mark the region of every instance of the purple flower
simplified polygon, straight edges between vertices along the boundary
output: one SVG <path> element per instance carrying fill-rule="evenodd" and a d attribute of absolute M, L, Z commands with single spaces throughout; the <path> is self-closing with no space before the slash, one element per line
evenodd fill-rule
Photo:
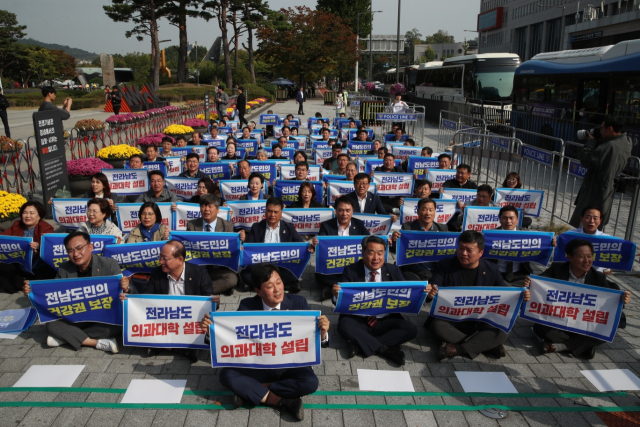
<path fill-rule="evenodd" d="M 208 123 L 204 120 L 195 118 L 191 119 L 189 119 L 185 120 L 183 124 L 184 126 L 195 127 L 208 127 Z"/>
<path fill-rule="evenodd" d="M 91 176 L 99 172 L 103 169 L 113 169 L 113 166 L 99 159 L 95 158 L 87 158 L 83 159 L 71 160 L 67 161 L 67 171 L 70 176 Z"/>

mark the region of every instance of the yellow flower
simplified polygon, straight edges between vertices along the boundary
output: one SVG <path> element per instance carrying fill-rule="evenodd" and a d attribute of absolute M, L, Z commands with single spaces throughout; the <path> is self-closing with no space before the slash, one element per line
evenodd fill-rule
<path fill-rule="evenodd" d="M 9 193 L 5 191 L 0 191 L 0 218 L 4 219 L 17 216 L 22 205 L 28 201 L 21 195 L 14 193 Z"/>
<path fill-rule="evenodd" d="M 176 124 L 172 124 L 164 129 L 162 133 L 169 134 L 187 134 L 192 133 L 195 131 L 192 127 L 181 125 Z"/>
<path fill-rule="evenodd" d="M 121 144 L 119 145 L 113 145 L 99 150 L 97 154 L 98 158 L 105 159 L 129 159 L 133 154 L 143 155 L 142 151 L 135 147 L 130 146 L 126 144 Z"/>

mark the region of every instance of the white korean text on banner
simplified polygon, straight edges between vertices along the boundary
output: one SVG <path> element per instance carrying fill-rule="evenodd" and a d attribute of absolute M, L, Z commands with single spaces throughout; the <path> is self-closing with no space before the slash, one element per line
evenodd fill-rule
<path fill-rule="evenodd" d="M 307 209 L 299 208 L 290 208 L 283 210 L 282 217 L 283 221 L 291 223 L 300 235 L 317 235 L 321 227 L 321 223 L 335 217 L 335 213 L 333 209 L 329 208 L 311 208 Z"/>
<path fill-rule="evenodd" d="M 149 190 L 149 180 L 146 169 L 103 169 L 100 171 L 106 175 L 109 183 L 111 192 L 115 192 L 119 195 L 139 195 Z"/>
<path fill-rule="evenodd" d="M 209 345 L 205 343 L 205 330 L 201 329 L 200 322 L 204 315 L 216 310 L 215 305 L 210 296 L 162 295 L 128 295 L 124 301 L 123 342 L 125 346 L 131 346 L 171 348 L 208 349 Z"/>
<path fill-rule="evenodd" d="M 178 177 L 183 171 L 182 158 L 180 157 L 168 157 L 164 160 L 169 163 L 169 168 L 167 172 L 167 176 L 172 177 Z"/>
<path fill-rule="evenodd" d="M 436 215 L 433 222 L 446 224 L 451 218 L 457 209 L 457 203 L 455 200 L 439 199 L 433 199 L 436 204 Z M 414 221 L 414 220 L 418 219 L 418 203 L 421 199 L 415 198 L 409 199 L 405 198 L 400 209 L 401 213 L 400 222 L 402 224 Z"/>
<path fill-rule="evenodd" d="M 394 158 L 403 161 L 407 160 L 410 156 L 420 156 L 422 151 L 423 147 L 418 146 L 418 147 L 413 146 L 393 145 L 391 148 L 391 153 L 396 157 Z"/>
<path fill-rule="evenodd" d="M 117 210 L 118 226 L 123 233 L 128 233 L 140 224 L 139 211 L 143 203 L 120 203 Z M 172 203 L 166 202 L 156 203 L 160 210 L 162 218 L 161 222 L 165 227 L 170 228 L 170 224 L 172 216 Z"/>
<path fill-rule="evenodd" d="M 424 292 L 426 283 L 422 282 L 402 281 L 404 282 L 383 282 L 379 283 L 361 282 L 338 283 L 340 289 L 334 312 L 339 313 L 371 316 L 383 315 L 395 313 L 407 313 L 418 314 L 427 296 L 427 292 Z"/>
<path fill-rule="evenodd" d="M 408 265 L 429 262 L 437 262 L 454 256 L 457 251 L 459 237 L 460 233 L 454 232 L 430 232 L 406 230 L 400 230 L 400 237 L 397 241 L 396 258 L 396 262 L 398 266 Z"/>
<path fill-rule="evenodd" d="M 509 205 L 523 210 L 528 216 L 539 217 L 542 207 L 544 196 L 544 191 L 538 190 L 510 189 L 512 188 L 497 188 L 495 191 L 495 202 L 499 204 L 502 207 Z"/>
<path fill-rule="evenodd" d="M 199 178 L 195 178 L 167 177 L 165 180 L 168 191 L 174 194 L 178 197 L 184 200 L 188 200 L 192 197 L 196 195 Z"/>
<path fill-rule="evenodd" d="M 291 165 L 282 165 L 280 169 L 280 178 L 290 180 L 296 178 L 295 173 L 295 165 L 289 164 Z M 322 167 L 315 165 L 310 165 L 308 173 L 306 179 L 310 181 L 320 181 L 322 176 Z"/>
<path fill-rule="evenodd" d="M 456 174 L 456 170 L 436 169 L 429 169 L 427 172 L 427 178 L 432 184 L 432 192 L 441 188 L 444 182 L 450 179 L 454 179 Z"/>
<path fill-rule="evenodd" d="M 228 180 L 226 181 L 220 181 L 219 184 L 222 196 L 222 197 L 226 202 L 233 201 L 238 201 L 243 195 L 247 195 L 249 191 L 248 186 L 247 180 Z M 265 191 L 266 182 L 263 188 L 263 195 Z"/>
<path fill-rule="evenodd" d="M 327 203 L 330 205 L 334 205 L 337 198 L 355 191 L 353 181 L 335 180 L 329 180 L 328 183 L 328 190 Z M 368 192 L 376 195 L 376 184 L 372 182 L 369 187 Z"/>
<path fill-rule="evenodd" d="M 594 251 L 593 258 L 593 266 L 597 267 L 628 271 L 632 271 L 637 248 L 637 244 L 617 237 L 604 235 L 591 235 L 570 231 L 560 234 L 557 238 L 557 244 L 554 255 L 554 261 L 560 262 L 569 261 L 566 257 L 566 246 L 572 239 L 581 239 L 586 240 L 592 243 Z"/>
<path fill-rule="evenodd" d="M 354 213 L 353 216 L 354 218 L 362 220 L 371 235 L 377 235 L 381 236 L 390 234 L 392 223 L 392 216 L 388 215 L 370 214 Z"/>
<path fill-rule="evenodd" d="M 269 263 L 285 269 L 289 271 L 295 276 L 300 279 L 311 257 L 311 253 L 309 251 L 310 243 L 304 242 L 286 242 L 282 243 L 244 243 L 241 256 L 241 265 L 244 267 L 261 264 Z"/>
<path fill-rule="evenodd" d="M 217 162 L 217 163 L 208 162 L 204 162 L 199 164 L 199 170 L 206 174 L 210 178 L 214 181 L 225 180 L 229 180 L 231 177 L 231 173 L 230 164 L 228 163 Z"/>
<path fill-rule="evenodd" d="M 298 194 L 300 186 L 304 182 L 310 182 L 314 187 L 316 194 L 315 202 L 322 203 L 324 198 L 324 189 L 321 181 L 309 181 L 287 180 L 276 180 L 273 188 L 274 196 L 281 199 L 286 206 L 289 206 L 298 201 Z"/>
<path fill-rule="evenodd" d="M 345 266 L 358 262 L 362 257 L 362 249 L 361 245 L 362 241 L 366 236 L 317 236 L 318 244 L 315 249 L 316 261 L 316 272 L 320 274 L 341 274 Z M 388 252 L 388 246 L 385 255 L 385 262 L 387 262 Z"/>
<path fill-rule="evenodd" d="M 64 244 L 64 240 L 68 234 L 66 233 L 49 233 L 41 235 L 40 256 L 43 261 L 57 271 L 63 262 L 70 261 Z M 116 244 L 117 237 L 108 235 L 89 235 L 93 249 L 92 253 L 98 255 L 102 255 L 105 246 Z"/>
<path fill-rule="evenodd" d="M 32 273 L 32 264 L 33 250 L 31 246 L 33 239 L 32 237 L 21 237 L 4 235 L 0 235 L 0 263 L 4 263 L 9 264 L 16 263 L 24 267 L 28 272 Z"/>
<path fill-rule="evenodd" d="M 483 257 L 492 259 L 496 259 L 513 262 L 534 262 L 543 266 L 547 265 L 553 253 L 552 243 L 554 236 L 554 232 L 548 232 L 497 230 L 485 230 L 483 233 L 485 240 L 484 252 Z"/>
<path fill-rule="evenodd" d="M 470 230 L 481 231 L 494 229 L 500 226 L 499 215 L 500 207 L 468 206 L 464 208 L 463 231 Z M 518 224 L 519 228 L 522 224 L 522 210 L 518 210 L 519 214 Z"/>
<path fill-rule="evenodd" d="M 210 338 L 211 363 L 213 367 L 275 368 L 288 368 L 308 366 L 321 364 L 320 331 L 317 326 L 317 319 L 321 315 L 321 311 L 243 311 L 241 312 L 219 312 L 211 313 Z"/>
<path fill-rule="evenodd" d="M 261 174 L 264 178 L 264 179 L 270 183 L 276 179 L 277 171 L 276 163 L 272 161 L 264 161 L 250 160 L 250 169 L 252 173 L 257 172 Z"/>
<path fill-rule="evenodd" d="M 607 341 L 612 342 L 616 333 L 622 311 L 622 299 L 623 291 L 568 282 L 539 276 L 531 275 L 530 294 L 530 300 L 522 305 L 520 317 L 541 324 Z"/>
<path fill-rule="evenodd" d="M 92 199 L 77 199 L 73 198 L 69 199 L 64 198 L 60 199 L 52 198 L 53 208 L 53 217 L 54 221 L 62 226 L 72 229 L 77 229 L 83 223 L 87 222 L 86 209 L 87 211 L 87 202 Z"/>
<path fill-rule="evenodd" d="M 115 244 L 107 245 L 103 251 L 103 256 L 115 259 L 118 263 L 124 275 L 127 276 L 138 273 L 151 273 L 152 269 L 160 266 L 159 258 L 161 249 L 167 241 L 152 241 L 150 242 L 145 242 L 121 244 Z"/>
<path fill-rule="evenodd" d="M 450 321 L 463 321 L 474 320 L 487 323 L 507 333 L 511 330 L 518 315 L 525 288 L 499 287 L 440 287 L 432 303 L 430 316 Z"/>
<path fill-rule="evenodd" d="M 171 230 L 180 231 L 187 231 L 187 224 L 190 220 L 201 218 L 200 206 L 198 204 L 181 202 L 176 202 L 177 208 L 172 215 Z M 229 221 L 231 209 L 227 207 L 219 207 L 218 217 Z"/>
<path fill-rule="evenodd" d="M 204 232 L 182 231 L 172 231 L 170 234 L 170 240 L 178 240 L 184 244 L 187 254 L 185 260 L 194 264 L 202 266 L 207 265 L 213 265 L 226 267 L 235 272 L 238 272 L 241 253 L 240 252 L 240 238 L 238 233 L 226 232 Z"/>
<path fill-rule="evenodd" d="M 381 196 L 404 196 L 411 197 L 413 194 L 414 182 L 414 178 L 413 174 L 407 173 L 398 173 L 374 172 L 373 179 L 377 186 L 377 193 Z"/>
<path fill-rule="evenodd" d="M 477 189 L 469 189 L 447 188 L 443 188 L 441 194 L 440 198 L 445 199 L 449 199 L 459 201 L 464 205 L 467 205 L 471 202 L 476 199 L 477 195 Z"/>
<path fill-rule="evenodd" d="M 238 200 L 236 201 L 228 201 L 227 205 L 231 210 L 231 221 L 235 228 L 242 228 L 247 230 L 250 229 L 253 224 L 261 221 L 265 218 L 266 208 L 266 200 L 259 200 L 255 201 L 245 200 Z"/>
<path fill-rule="evenodd" d="M 359 173 L 364 172 L 365 172 L 366 168 L 366 165 L 367 161 L 374 160 L 378 160 L 378 157 L 374 155 L 368 155 L 364 156 L 357 156 L 357 163 L 358 171 Z"/>
<path fill-rule="evenodd" d="M 426 179 L 427 171 L 431 169 L 438 169 L 439 163 L 437 157 L 422 157 L 418 156 L 410 156 L 408 160 L 407 168 L 408 172 L 417 175 L 417 179 Z"/>
<path fill-rule="evenodd" d="M 371 142 L 353 141 L 349 141 L 348 144 L 349 156 L 356 156 L 367 155 L 369 151 L 373 150 L 373 143 Z"/>

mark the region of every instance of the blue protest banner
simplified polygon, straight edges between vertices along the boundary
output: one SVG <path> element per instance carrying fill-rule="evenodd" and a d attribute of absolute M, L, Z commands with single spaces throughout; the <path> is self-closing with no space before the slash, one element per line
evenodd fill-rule
<path fill-rule="evenodd" d="M 28 272 L 32 273 L 32 262 L 33 250 L 30 246 L 34 238 L 29 237 L 19 237 L 0 235 L 0 262 L 9 264 L 16 263 L 23 266 Z"/>
<path fill-rule="evenodd" d="M 632 269 L 637 247 L 635 243 L 617 237 L 601 235 L 591 235 L 569 231 L 561 234 L 557 238 L 557 246 L 554 253 L 554 261 L 561 262 L 568 261 L 565 254 L 566 246 L 568 242 L 574 239 L 583 239 L 592 243 L 594 248 L 594 253 L 593 266 L 618 270 L 631 271 Z"/>
<path fill-rule="evenodd" d="M 330 181 L 338 181 L 342 180 L 342 181 L 346 180 L 346 176 L 342 175 L 331 175 L 327 173 L 324 173 L 322 177 L 323 182 L 327 183 Z"/>
<path fill-rule="evenodd" d="M 299 279 L 302 275 L 307 265 L 310 260 L 311 254 L 309 250 L 310 243 L 245 243 L 243 245 L 241 266 L 245 267 L 256 264 L 271 263 L 288 270 Z"/>
<path fill-rule="evenodd" d="M 122 306 L 119 300 L 121 289 L 120 282 L 122 275 L 115 276 L 57 279 L 34 281 L 30 281 L 31 291 L 29 295 L 33 307 L 37 310 L 40 322 L 44 323 L 61 319 L 65 319 L 73 323 L 78 322 L 94 322 L 118 325 L 122 325 Z"/>
<path fill-rule="evenodd" d="M 278 119 L 278 115 L 276 114 L 261 114 L 260 117 L 260 124 L 265 125 L 277 125 Z"/>
<path fill-rule="evenodd" d="M 483 230 L 483 234 L 485 238 L 484 257 L 487 258 L 516 262 L 534 262 L 546 267 L 551 257 L 554 249 L 551 244 L 554 236 L 554 232 L 515 231 L 495 230 Z"/>
<path fill-rule="evenodd" d="M 35 321 L 37 313 L 35 309 L 31 307 L 26 308 L 0 311 L 0 334 L 7 333 L 21 332 L 27 330 Z"/>
<path fill-rule="evenodd" d="M 345 266 L 358 262 L 362 257 L 362 250 L 361 245 L 362 241 L 365 236 L 317 236 L 318 244 L 315 249 L 316 259 L 316 272 L 320 274 L 341 274 Z M 387 261 L 388 253 L 388 246 L 385 255 L 385 262 Z"/>
<path fill-rule="evenodd" d="M 328 141 L 318 140 L 314 140 L 312 143 L 312 150 L 319 150 L 319 149 L 332 151 L 330 145 L 329 147 Z"/>
<path fill-rule="evenodd" d="M 121 268 L 124 275 L 129 276 L 136 273 L 150 273 L 153 268 L 160 266 L 159 258 L 161 249 L 167 241 L 155 241 L 151 242 L 129 243 L 124 245 L 112 244 L 105 247 L 103 253 L 103 257 L 110 257 L 116 260 Z"/>
<path fill-rule="evenodd" d="M 158 162 L 160 161 L 154 162 L 146 161 L 142 167 L 142 169 L 146 169 L 148 171 L 156 170 L 160 170 L 166 178 L 167 174 L 166 165 L 164 162 Z M 124 169 L 131 169 L 128 161 L 124 161 Z"/>
<path fill-rule="evenodd" d="M 291 180 L 276 180 L 274 188 L 274 196 L 283 200 L 284 203 L 287 207 L 298 200 L 298 194 L 300 186 L 305 181 Z M 316 194 L 316 202 L 322 203 L 324 195 L 322 182 L 316 181 L 317 182 L 309 181 L 313 184 Z"/>
<path fill-rule="evenodd" d="M 351 282 L 338 284 L 340 288 L 334 312 L 338 313 L 363 315 L 370 316 L 395 313 L 419 313 L 428 293 L 424 292 L 427 282 L 414 282 L 408 281 L 404 282 L 356 283 Z"/>
<path fill-rule="evenodd" d="M 438 169 L 439 163 L 437 158 L 428 157 L 410 156 L 408 160 L 408 165 L 407 169 L 409 173 L 416 174 L 418 179 L 426 179 L 427 171 L 429 169 Z"/>
<path fill-rule="evenodd" d="M 384 160 L 382 159 L 370 159 L 372 160 L 367 160 L 365 164 L 365 171 L 368 175 L 378 167 L 383 165 Z M 401 166 L 401 161 L 399 160 L 395 160 L 395 166 Z"/>
<path fill-rule="evenodd" d="M 69 234 L 65 233 L 50 233 L 41 235 L 40 256 L 43 261 L 57 271 L 63 262 L 69 261 L 69 257 L 64 246 L 64 238 Z M 93 249 L 92 253 L 101 256 L 106 245 L 115 245 L 117 240 L 116 236 L 102 235 L 90 235 L 90 240 L 93 245 Z"/>
<path fill-rule="evenodd" d="M 206 232 L 172 231 L 170 234 L 170 239 L 174 239 L 182 242 L 185 246 L 187 253 L 187 257 L 185 260 L 197 265 L 214 265 L 226 267 L 236 272 L 238 271 L 240 259 L 240 238 L 238 233 Z"/>
<path fill-rule="evenodd" d="M 435 262 L 455 256 L 457 250 L 459 237 L 460 233 L 454 232 L 432 232 L 401 230 L 400 238 L 396 241 L 397 247 L 396 253 L 397 258 L 396 262 L 398 266 L 429 262 Z"/>
<path fill-rule="evenodd" d="M 236 147 L 244 149 L 249 156 L 255 156 L 256 154 L 257 149 L 258 145 L 258 141 L 254 139 L 253 140 L 249 139 L 245 139 L 243 140 L 236 140 Z"/>
<path fill-rule="evenodd" d="M 281 151 L 281 156 L 289 160 L 293 159 L 294 155 L 296 151 L 296 148 L 282 148 Z M 266 147 L 262 148 L 264 149 L 269 159 L 273 157 L 273 149 L 270 147 Z"/>
<path fill-rule="evenodd" d="M 356 140 L 357 141 L 348 141 L 348 148 L 350 156 L 354 156 L 367 155 L 368 152 L 373 150 L 373 142 L 364 142 Z"/>
<path fill-rule="evenodd" d="M 199 164 L 199 170 L 206 174 L 210 178 L 215 181 L 222 180 L 229 180 L 231 177 L 231 172 L 229 163 L 224 162 L 211 163 L 213 162 L 204 162 Z"/>
<path fill-rule="evenodd" d="M 250 163 L 250 169 L 252 173 L 255 172 L 262 174 L 265 179 L 270 183 L 277 178 L 277 163 L 269 161 L 264 161 L 252 160 L 248 163 Z"/>

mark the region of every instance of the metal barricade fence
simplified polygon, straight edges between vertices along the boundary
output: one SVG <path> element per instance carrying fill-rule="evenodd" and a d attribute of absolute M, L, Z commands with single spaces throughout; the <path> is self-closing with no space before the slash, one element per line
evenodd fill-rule
<path fill-rule="evenodd" d="M 484 120 L 480 120 L 474 117 L 446 110 L 442 110 L 440 113 L 439 129 L 438 134 L 438 151 L 444 151 L 452 145 L 454 134 L 459 130 L 464 130 L 472 128 L 480 128 L 484 131 L 486 127 Z"/>

